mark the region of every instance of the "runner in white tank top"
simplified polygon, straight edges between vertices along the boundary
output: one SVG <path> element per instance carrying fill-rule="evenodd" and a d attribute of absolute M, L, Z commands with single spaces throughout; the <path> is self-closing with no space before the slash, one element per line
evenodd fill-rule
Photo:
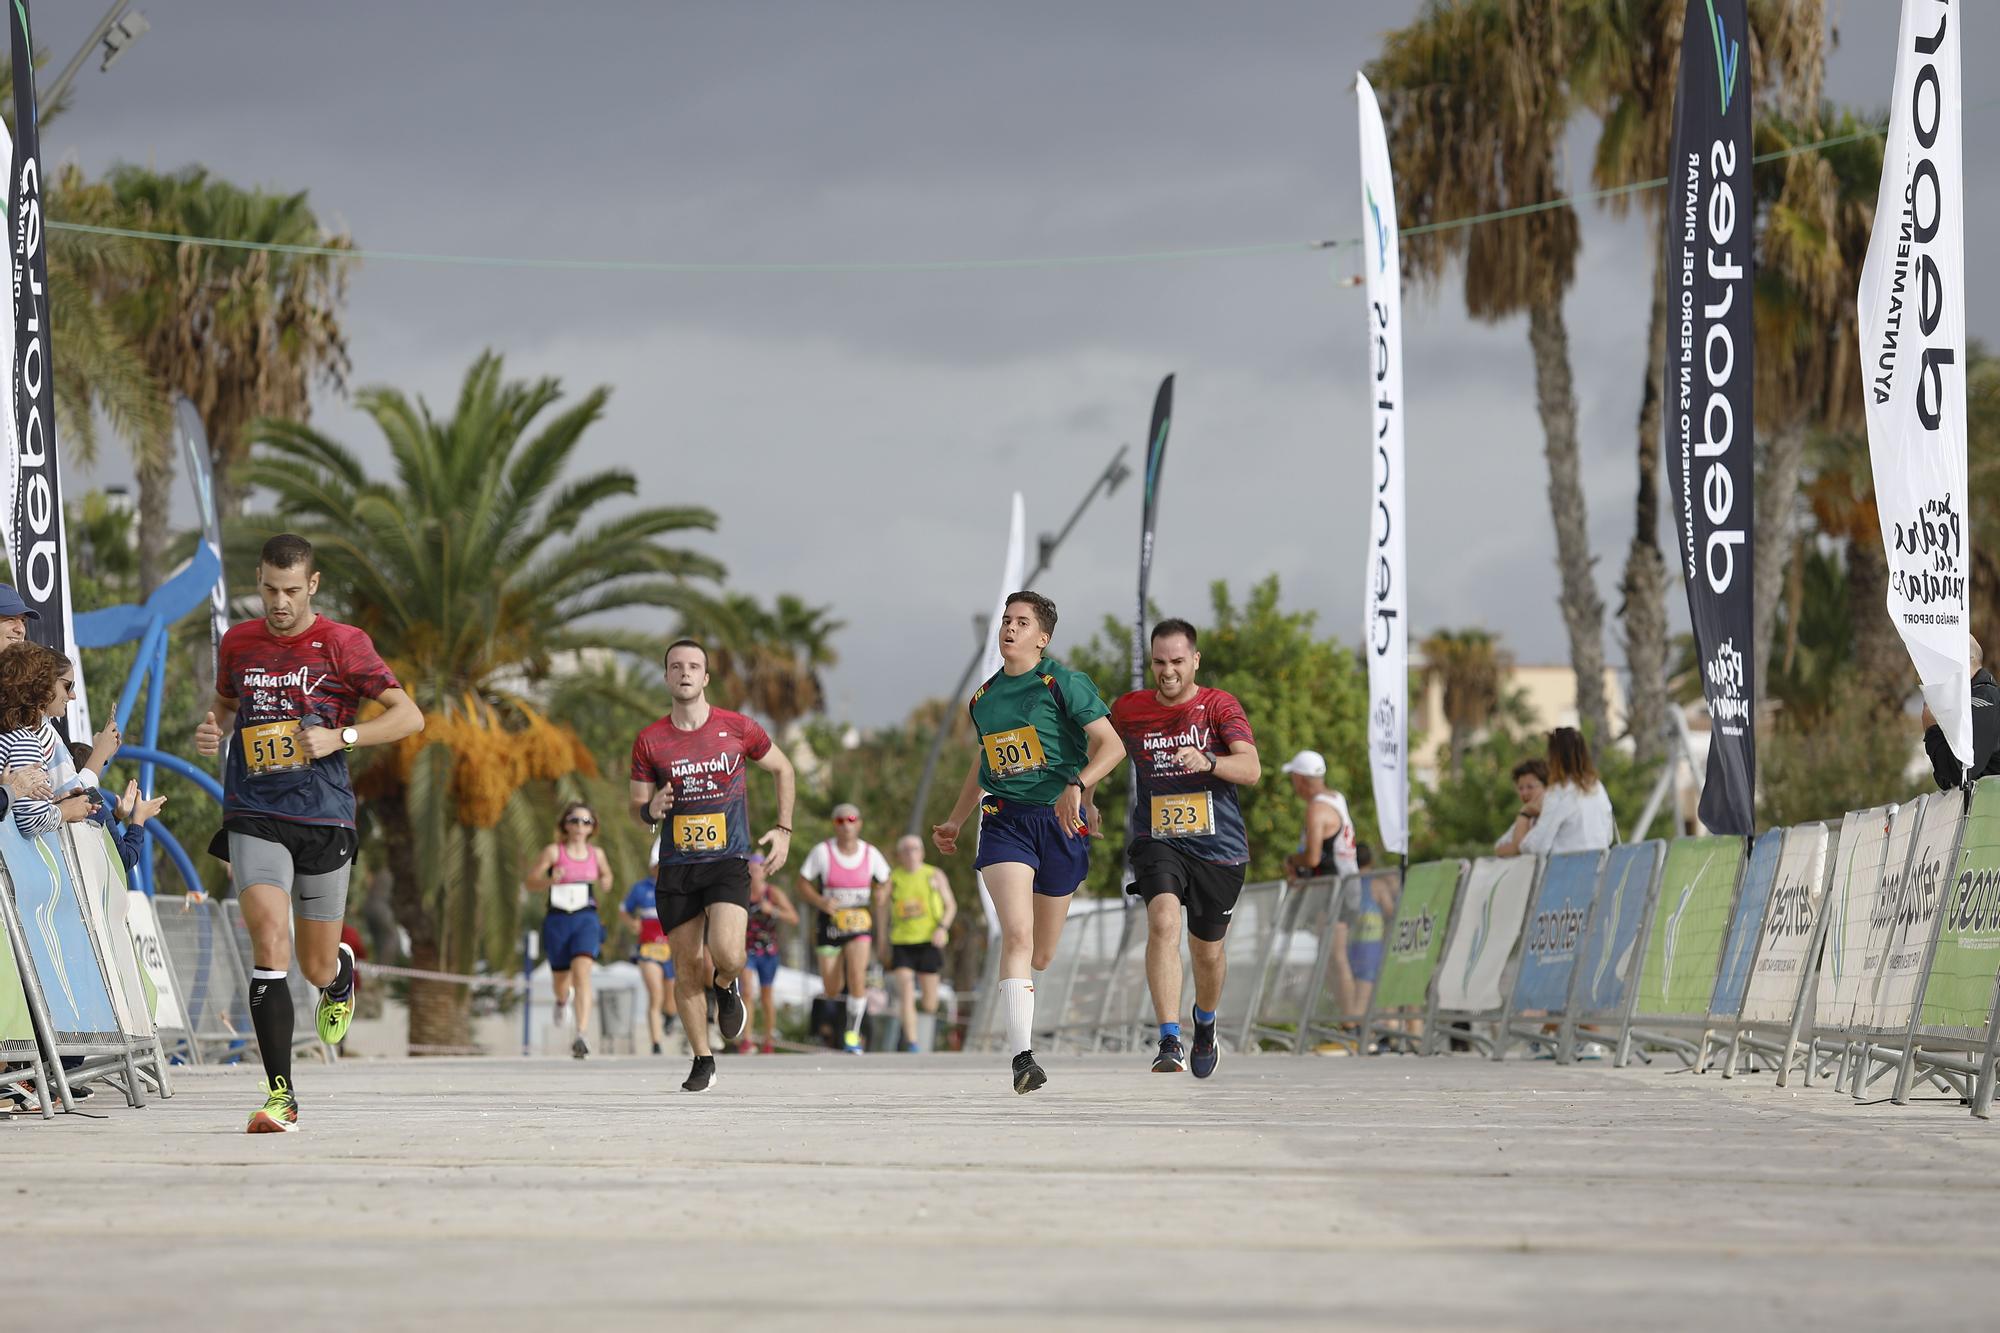
<path fill-rule="evenodd" d="M 1351 816 L 1343 794 L 1326 786 L 1326 760 L 1315 751 L 1301 751 L 1281 769 L 1289 776 L 1295 793 L 1306 804 L 1305 819 L 1298 850 L 1286 858 L 1287 875 L 1296 880 L 1357 872 L 1356 843 Z"/>

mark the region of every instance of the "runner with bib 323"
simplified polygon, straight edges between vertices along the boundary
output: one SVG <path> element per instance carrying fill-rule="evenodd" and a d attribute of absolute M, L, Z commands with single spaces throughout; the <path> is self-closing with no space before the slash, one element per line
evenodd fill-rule
<path fill-rule="evenodd" d="M 1000 990 L 1015 1092 L 1025 1094 L 1046 1084 L 1046 1075 L 1032 1053 L 1034 972 L 1047 968 L 1059 943 L 1073 893 L 1088 874 L 1088 838 L 1099 835 L 1100 819 L 1091 798 L 1097 784 L 1124 759 L 1124 750 L 1108 719 L 1108 711 L 1091 678 L 1044 655 L 1058 620 L 1054 603 L 1037 593 L 1025 590 L 1008 596 L 997 632 L 1003 667 L 977 690 L 968 706 L 980 746 L 950 817 L 931 831 L 940 853 L 953 854 L 964 823 L 978 809 L 982 815 L 975 866 L 983 875 L 1000 923 Z"/>

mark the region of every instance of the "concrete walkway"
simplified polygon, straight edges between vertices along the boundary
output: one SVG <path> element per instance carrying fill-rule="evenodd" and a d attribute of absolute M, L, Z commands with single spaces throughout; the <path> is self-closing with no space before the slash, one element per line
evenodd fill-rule
<path fill-rule="evenodd" d="M 1992 1271 L 2000 1252 L 2000 1130 L 1940 1101 L 1858 1107 L 1826 1088 L 1777 1090 L 1770 1080 L 1450 1059 L 1230 1058 L 1213 1082 L 1149 1075 L 1130 1058 L 1052 1058 L 1047 1090 L 1017 1099 L 994 1056 L 728 1058 L 712 1094 L 681 1095 L 682 1060 L 373 1062 L 301 1069 L 304 1127 L 289 1136 L 238 1133 L 257 1097 L 251 1072 L 183 1072 L 177 1097 L 137 1112 L 92 1101 L 104 1118 L 0 1123 L 0 1186 L 15 1198 L 0 1265 L 65 1325 L 270 1330 L 681 1328 L 1444 1328 L 1993 1327 Z"/>

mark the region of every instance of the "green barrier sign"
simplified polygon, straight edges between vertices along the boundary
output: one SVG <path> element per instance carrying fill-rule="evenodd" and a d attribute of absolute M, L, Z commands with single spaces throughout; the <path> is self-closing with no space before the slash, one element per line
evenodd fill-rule
<path fill-rule="evenodd" d="M 1708 1014 L 1721 955 L 1729 930 L 1735 889 L 1746 845 L 1740 836 L 1679 839 L 1670 845 L 1655 910 L 1636 1006 L 1636 1013 L 1696 1017 Z"/>
<path fill-rule="evenodd" d="M 1945 900 L 1933 965 L 1925 986 L 1919 1024 L 1925 1030 L 1957 1030 L 1983 1037 L 1993 1008 L 1996 976 L 2000 976 L 2000 779 L 1982 779 L 1974 790 L 1955 874 Z"/>
<path fill-rule="evenodd" d="M 0 930 L 0 1046 L 23 1042 L 32 1047 L 35 1040 L 33 1023 L 21 975 L 11 947 L 8 943 L 4 930 Z"/>
<path fill-rule="evenodd" d="M 1394 926 L 1388 941 L 1374 1002 L 1377 1009 L 1421 1008 L 1426 1004 L 1429 982 L 1445 942 L 1446 930 L 1462 867 L 1458 861 L 1426 863 L 1408 870 L 1398 902 Z"/>

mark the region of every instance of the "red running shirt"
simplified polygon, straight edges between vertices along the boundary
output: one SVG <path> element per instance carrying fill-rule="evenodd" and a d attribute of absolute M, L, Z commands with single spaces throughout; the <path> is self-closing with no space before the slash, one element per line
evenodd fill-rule
<path fill-rule="evenodd" d="M 751 846 L 747 810 L 747 767 L 767 755 L 772 743 L 764 729 L 747 715 L 712 707 L 702 728 L 683 731 L 665 717 L 648 726 L 635 739 L 630 780 L 672 790 L 673 798 L 662 834 L 660 865 L 691 864 L 748 857 Z"/>

